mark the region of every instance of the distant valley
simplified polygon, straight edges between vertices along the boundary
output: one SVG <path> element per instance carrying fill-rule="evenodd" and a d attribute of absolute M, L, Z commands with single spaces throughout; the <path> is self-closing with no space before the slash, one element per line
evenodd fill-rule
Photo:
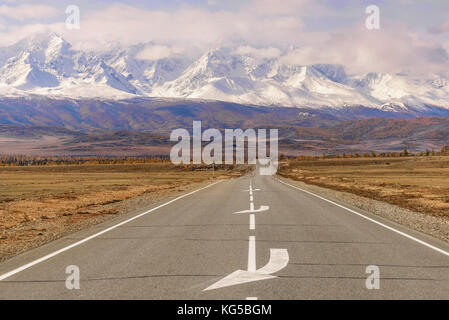
<path fill-rule="evenodd" d="M 409 151 L 420 152 L 433 149 L 438 150 L 445 145 L 449 145 L 449 117 L 413 117 L 408 114 L 394 113 L 395 118 L 391 118 L 391 113 L 362 107 L 353 107 L 351 112 L 297 108 L 259 107 L 214 101 L 206 101 L 135 99 L 123 101 L 67 100 L 37 98 L 32 99 L 0 99 L 0 153 L 48 155 L 168 155 L 172 144 L 169 140 L 170 131 L 177 128 L 191 129 L 193 120 L 202 120 L 203 129 L 210 128 L 275 128 L 279 129 L 281 153 L 296 156 L 301 154 L 312 155 L 358 152 L 384 152 L 401 151 L 406 147 Z"/>

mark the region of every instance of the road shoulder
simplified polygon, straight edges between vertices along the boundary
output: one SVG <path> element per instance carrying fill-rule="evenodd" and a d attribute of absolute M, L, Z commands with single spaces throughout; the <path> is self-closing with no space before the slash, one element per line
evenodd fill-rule
<path fill-rule="evenodd" d="M 384 202 L 359 196 L 354 194 L 329 189 L 279 176 L 276 177 L 280 180 L 313 193 L 340 204 L 347 206 L 352 209 L 359 209 L 371 214 L 376 217 L 388 222 L 403 226 L 422 234 L 440 240 L 447 245 L 449 242 L 449 220 L 442 217 L 428 215 L 406 209 Z"/>

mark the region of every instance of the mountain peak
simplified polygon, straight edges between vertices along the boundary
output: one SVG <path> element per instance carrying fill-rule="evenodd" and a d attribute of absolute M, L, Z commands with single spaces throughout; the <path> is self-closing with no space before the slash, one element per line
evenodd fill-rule
<path fill-rule="evenodd" d="M 52 32 L 34 34 L 10 47 L 0 48 L 0 84 L 12 91 L 17 89 L 25 95 L 33 94 L 70 96 L 74 98 L 98 96 L 108 98 L 134 95 L 164 98 L 198 98 L 259 105 L 276 105 L 292 107 L 337 108 L 353 105 L 362 105 L 368 107 L 399 110 L 396 106 L 410 106 L 414 107 L 439 106 L 446 109 L 449 104 L 449 75 L 426 75 L 418 78 L 403 74 L 373 72 L 361 75 L 347 75 L 344 66 L 336 64 L 290 64 L 283 58 L 291 52 L 286 49 L 276 51 L 275 55 L 268 54 L 260 48 L 254 48 L 241 43 L 228 46 L 215 46 L 199 56 L 193 57 L 188 54 L 174 53 L 168 46 L 163 46 L 153 54 L 161 57 L 150 60 L 140 59 L 138 53 L 150 45 L 157 46 L 154 42 L 126 47 L 113 46 L 101 52 L 87 52 L 76 50 L 59 34 Z"/>
<path fill-rule="evenodd" d="M 47 32 L 40 33 L 34 34 L 18 42 L 15 46 L 20 48 L 24 50 L 34 50 L 45 49 L 50 46 L 71 47 L 70 43 L 67 42 L 63 37 L 58 34 L 54 32 L 47 33 Z"/>

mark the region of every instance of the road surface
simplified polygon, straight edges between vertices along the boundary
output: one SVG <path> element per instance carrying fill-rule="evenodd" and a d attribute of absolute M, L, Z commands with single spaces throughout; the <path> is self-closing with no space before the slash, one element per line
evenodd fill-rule
<path fill-rule="evenodd" d="M 344 204 L 333 202 L 295 187 L 293 182 L 270 176 L 261 176 L 256 172 L 250 175 L 217 183 L 177 198 L 157 204 L 152 208 L 122 216 L 87 230 L 65 237 L 0 264 L 0 299 L 331 299 L 449 299 L 449 245 Z M 66 279 L 75 273 L 66 273 L 68 265 L 79 268 L 80 289 L 69 290 L 66 285 Z"/>

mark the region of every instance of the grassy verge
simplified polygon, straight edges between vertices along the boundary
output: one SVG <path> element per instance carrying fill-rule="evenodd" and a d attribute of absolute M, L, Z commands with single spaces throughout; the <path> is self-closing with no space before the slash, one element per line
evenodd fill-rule
<path fill-rule="evenodd" d="M 212 172 L 211 168 L 199 166 L 176 167 L 169 163 L 151 163 L 147 164 L 66 165 L 56 166 L 0 167 L 0 260 L 37 246 L 69 233 L 103 221 L 115 215 L 137 209 L 142 205 L 148 205 L 173 193 L 181 192 L 201 183 L 214 179 L 220 179 L 240 175 L 246 171 L 245 167 L 237 168 L 221 167 Z M 137 198 L 141 199 L 138 203 L 130 201 Z"/>
<path fill-rule="evenodd" d="M 332 189 L 351 193 L 369 198 L 387 202 L 401 207 L 426 214 L 443 217 L 449 219 L 449 156 L 423 157 L 381 158 L 296 160 L 288 160 L 283 162 L 279 171 L 279 175 L 308 183 Z"/>

